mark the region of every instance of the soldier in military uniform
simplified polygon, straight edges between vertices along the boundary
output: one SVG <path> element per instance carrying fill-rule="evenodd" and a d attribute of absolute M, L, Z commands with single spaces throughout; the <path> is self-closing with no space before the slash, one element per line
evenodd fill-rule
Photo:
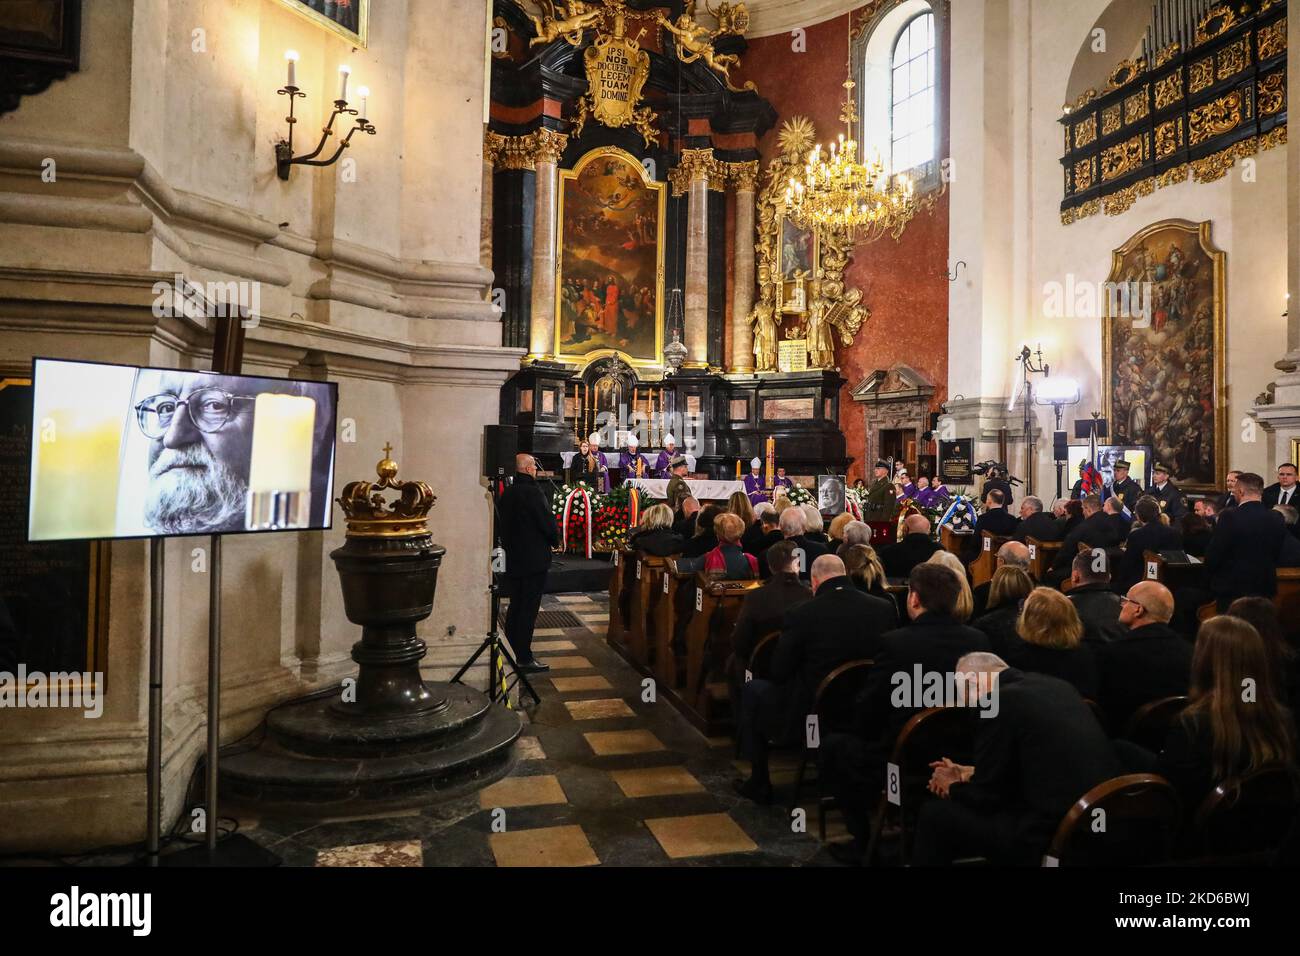
<path fill-rule="evenodd" d="M 1188 512 L 1187 506 L 1183 495 L 1170 479 L 1170 469 L 1162 463 L 1156 463 L 1152 468 L 1153 483 L 1146 493 L 1155 498 L 1160 504 L 1163 513 L 1168 516 L 1171 522 L 1175 522 Z"/>
<path fill-rule="evenodd" d="M 666 490 L 667 505 L 676 513 L 680 507 L 682 500 L 691 496 L 691 491 L 685 477 L 688 467 L 687 459 L 680 455 L 673 458 L 669 463 L 669 468 L 671 475 Z"/>
<path fill-rule="evenodd" d="M 865 498 L 864 519 L 868 521 L 885 521 L 893 518 L 897 507 L 896 492 L 890 479 L 889 466 L 884 460 L 877 460 L 874 467 L 873 479 L 867 490 Z"/>
<path fill-rule="evenodd" d="M 1081 500 L 1089 494 L 1094 492 L 1084 489 L 1083 474 L 1087 469 L 1089 463 L 1086 458 L 1079 463 L 1080 478 L 1073 484 L 1069 498 L 1076 500 Z"/>
<path fill-rule="evenodd" d="M 1144 493 L 1141 485 L 1134 479 L 1129 476 L 1130 463 L 1120 458 L 1113 463 L 1114 478 L 1109 488 L 1109 494 L 1119 498 L 1125 507 L 1132 513 L 1138 499 Z"/>

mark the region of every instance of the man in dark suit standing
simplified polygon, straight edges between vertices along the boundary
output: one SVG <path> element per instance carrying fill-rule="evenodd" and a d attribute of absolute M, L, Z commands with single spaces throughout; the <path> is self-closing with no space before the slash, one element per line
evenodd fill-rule
<path fill-rule="evenodd" d="M 869 817 L 884 781 L 885 763 L 899 731 L 913 715 L 923 709 L 915 699 L 894 702 L 894 693 L 901 680 L 914 681 L 916 673 L 946 675 L 954 671 L 958 659 L 970 652 L 992 650 L 987 635 L 954 619 L 961 583 L 953 571 L 941 565 L 925 563 L 912 569 L 906 605 L 911 624 L 886 633 L 865 687 L 855 702 L 853 731 L 824 734 L 818 760 L 826 791 L 835 796 L 855 841 L 831 846 L 831 853 L 843 862 L 858 864 L 864 851 Z"/>
<path fill-rule="evenodd" d="M 1024 543 L 1030 536 L 1039 541 L 1049 542 L 1061 540 L 1061 526 L 1055 516 L 1045 511 L 1043 501 L 1035 496 L 1027 496 L 1022 499 L 1019 514 L 1021 519 L 1016 528 L 1014 536 L 1015 540 Z"/>
<path fill-rule="evenodd" d="M 1159 502 L 1165 514 L 1169 516 L 1171 522 L 1177 522 L 1188 510 L 1184 497 L 1177 487 L 1170 479 L 1170 471 L 1166 465 L 1158 463 L 1152 469 L 1153 483 L 1147 492 Z"/>
<path fill-rule="evenodd" d="M 753 679 L 744 686 L 738 725 L 743 753 L 751 762 L 751 778 L 734 783 L 739 794 L 760 803 L 771 803 L 772 789 L 768 772 L 769 739 L 788 744 L 801 740 L 817 686 L 836 666 L 857 659 L 874 659 L 881 650 L 881 635 L 892 626 L 897 612 L 890 601 L 860 592 L 848 578 L 843 561 L 835 555 L 822 555 L 813 562 L 811 572 L 814 598 L 788 611 L 772 659 L 770 679 Z"/>
<path fill-rule="evenodd" d="M 958 673 L 967 677 L 967 697 L 971 679 L 985 688 L 996 680 L 997 708 L 977 720 L 973 764 L 966 767 L 946 757 L 934 763 L 929 788 L 939 799 L 923 804 L 918 822 L 912 865 L 947 866 L 957 859 L 981 856 L 1001 865 L 1038 865 L 1068 808 L 1094 786 L 1122 773 L 1120 761 L 1089 707 L 1071 685 L 1055 677 L 1012 669 L 993 654 L 966 655 L 957 665 Z"/>
<path fill-rule="evenodd" d="M 1225 511 L 1235 507 L 1237 503 L 1234 492 L 1236 479 L 1242 472 L 1238 470 L 1229 470 L 1226 476 L 1226 484 L 1227 490 L 1225 494 L 1219 497 L 1217 504 L 1217 513 L 1221 514 Z"/>
<path fill-rule="evenodd" d="M 929 559 L 941 546 L 931 538 L 931 527 L 929 519 L 923 515 L 913 514 L 904 519 L 904 535 L 903 539 L 882 549 L 879 554 L 886 576 L 890 578 L 906 578 L 915 566 Z"/>
<path fill-rule="evenodd" d="M 1262 502 L 1262 478 L 1253 472 L 1238 475 L 1234 493 L 1238 502 L 1237 507 L 1223 513 L 1218 520 L 1205 557 L 1205 565 L 1209 580 L 1209 588 L 1222 611 L 1236 598 L 1246 596 L 1274 597 L 1277 589 L 1276 568 L 1286 531 L 1283 517 Z"/>
<path fill-rule="evenodd" d="M 1115 585 L 1124 591 L 1146 577 L 1146 565 L 1144 555 L 1146 551 L 1158 552 L 1179 549 L 1182 545 L 1182 536 L 1179 530 L 1161 521 L 1161 513 L 1158 502 L 1149 496 L 1142 496 L 1135 506 L 1136 525 L 1129 534 L 1124 553 L 1113 575 Z"/>
<path fill-rule="evenodd" d="M 1168 625 L 1174 610 L 1173 596 L 1165 586 L 1155 581 L 1144 581 L 1132 586 L 1124 598 L 1118 621 L 1119 628 L 1115 639 L 1097 647 L 1099 676 L 1098 701 L 1112 734 L 1122 732 L 1127 721 L 1140 706 L 1151 701 L 1187 694 L 1190 675 L 1192 645 Z"/>
<path fill-rule="evenodd" d="M 1288 462 L 1281 465 L 1277 470 L 1278 481 L 1264 489 L 1262 496 L 1262 501 L 1266 508 L 1271 508 L 1279 504 L 1300 507 L 1300 490 L 1297 486 L 1297 468 L 1295 464 Z"/>
<path fill-rule="evenodd" d="M 1007 500 L 1002 491 L 996 488 L 987 492 L 985 499 L 985 511 L 977 521 L 975 529 L 977 535 L 985 531 L 1001 536 L 1010 536 L 1017 530 L 1019 522 L 1017 518 L 1009 513 L 1006 506 Z"/>
<path fill-rule="evenodd" d="M 521 671 L 531 673 L 547 671 L 549 666 L 534 659 L 531 648 L 535 621 L 539 610 L 552 550 L 560 544 L 557 524 L 543 493 L 536 481 L 537 463 L 531 454 L 517 454 L 513 483 L 502 494 L 498 507 L 498 531 L 505 553 L 504 592 L 510 598 L 505 625 L 506 637 L 516 657 L 516 663 Z"/>

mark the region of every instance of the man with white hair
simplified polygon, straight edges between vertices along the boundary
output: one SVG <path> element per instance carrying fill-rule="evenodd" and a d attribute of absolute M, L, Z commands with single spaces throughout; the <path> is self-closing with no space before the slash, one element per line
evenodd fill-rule
<path fill-rule="evenodd" d="M 854 520 L 846 525 L 842 533 L 842 543 L 847 546 L 864 545 L 870 545 L 872 536 L 872 529 L 865 522 Z"/>
<path fill-rule="evenodd" d="M 1062 534 L 1061 525 L 1052 513 L 1045 511 L 1043 501 L 1036 496 L 1025 496 L 1021 501 L 1019 512 L 1020 520 L 1014 535 L 1015 541 L 1024 542 L 1031 537 L 1039 541 L 1050 542 L 1059 540 Z"/>
<path fill-rule="evenodd" d="M 676 442 L 675 437 L 669 433 L 663 436 L 664 447 L 657 457 L 654 467 L 654 474 L 656 478 L 668 479 L 672 477 L 670 468 L 673 458 L 677 457 Z"/>
<path fill-rule="evenodd" d="M 741 542 L 742 546 L 746 552 L 761 558 L 762 553 L 769 547 L 782 539 L 779 530 L 779 518 L 772 503 L 764 501 L 754 506 L 755 521 L 746 530 Z"/>
<path fill-rule="evenodd" d="M 783 539 L 792 541 L 798 549 L 796 553 L 799 564 L 800 578 L 809 579 L 811 565 L 819 557 L 829 553 L 829 549 L 806 536 L 806 518 L 801 507 L 790 506 L 779 514 L 779 528 Z M 760 570 L 764 579 L 770 577 L 770 571 L 765 562 L 760 562 Z"/>
<path fill-rule="evenodd" d="M 1031 562 L 1028 546 L 1022 542 L 1013 540 L 1002 544 L 995 555 L 995 569 L 1002 566 L 1016 567 L 1029 572 Z M 986 610 L 992 583 L 990 579 L 972 590 L 973 608 L 972 620 L 982 615 Z"/>
<path fill-rule="evenodd" d="M 982 857 L 1001 865 L 1039 865 L 1058 824 L 1072 805 L 1095 786 L 1124 772 L 1113 746 L 1089 706 L 1070 683 L 1055 677 L 1013 669 L 995 654 L 980 652 L 963 655 L 954 671 L 967 692 L 960 704 L 977 707 L 982 713 L 975 723 L 974 765 L 959 765 L 946 756 L 933 762 L 929 790 L 940 799 L 922 803 L 912 858 L 913 866 L 949 865 L 956 859 Z M 972 684 L 978 689 L 978 696 L 969 692 Z"/>
<path fill-rule="evenodd" d="M 817 506 L 810 502 L 800 506 L 804 514 L 805 522 L 805 535 L 808 539 L 825 546 L 829 549 L 829 540 L 825 532 L 825 525 L 823 516 Z"/>

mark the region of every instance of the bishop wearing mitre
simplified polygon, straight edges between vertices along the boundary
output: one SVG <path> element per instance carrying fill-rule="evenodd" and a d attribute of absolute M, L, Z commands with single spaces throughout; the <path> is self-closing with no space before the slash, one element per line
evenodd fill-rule
<path fill-rule="evenodd" d="M 752 503 L 756 504 L 760 502 L 769 500 L 760 470 L 762 462 L 756 457 L 750 461 L 751 472 L 744 477 L 744 489 Z"/>
<path fill-rule="evenodd" d="M 645 459 L 638 451 L 639 445 L 639 440 L 635 434 L 629 434 L 627 441 L 627 448 L 620 454 L 619 465 L 624 480 L 635 478 L 644 478 L 649 476 L 649 468 Z"/>
<path fill-rule="evenodd" d="M 675 437 L 671 433 L 664 435 L 664 449 L 658 454 L 654 469 L 655 477 L 659 478 L 668 479 L 672 477 L 670 469 L 672 460 L 677 456 Z"/>

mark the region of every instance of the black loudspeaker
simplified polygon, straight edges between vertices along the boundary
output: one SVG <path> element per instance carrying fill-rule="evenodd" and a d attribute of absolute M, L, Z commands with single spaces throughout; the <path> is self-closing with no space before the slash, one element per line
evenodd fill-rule
<path fill-rule="evenodd" d="M 1076 419 L 1074 423 L 1075 439 L 1090 439 L 1094 419 Z M 1108 437 L 1108 424 L 1106 419 L 1099 417 L 1096 421 L 1096 437 L 1100 439 Z"/>
<path fill-rule="evenodd" d="M 518 428 L 513 425 L 485 425 L 484 430 L 484 440 L 483 473 L 486 478 L 493 479 L 510 476 L 514 473 L 514 460 L 518 450 Z"/>
<path fill-rule="evenodd" d="M 1053 432 L 1053 446 L 1054 460 L 1060 462 L 1068 461 L 1068 432 L 1061 430 Z"/>

